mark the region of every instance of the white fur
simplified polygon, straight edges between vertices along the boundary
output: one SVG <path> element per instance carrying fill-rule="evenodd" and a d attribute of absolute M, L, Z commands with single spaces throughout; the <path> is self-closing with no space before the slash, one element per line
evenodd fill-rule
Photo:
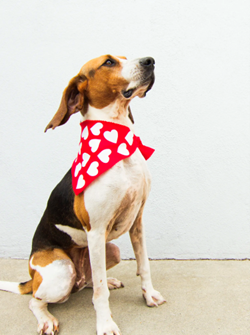
<path fill-rule="evenodd" d="M 43 280 L 35 294 L 35 297 L 45 302 L 54 303 L 67 298 L 71 291 L 75 278 L 75 271 L 73 263 L 68 259 L 56 260 L 44 267 L 37 265 L 32 264 L 33 256 L 30 261 L 30 267 L 34 270 L 38 271 L 41 276 Z"/>
<path fill-rule="evenodd" d="M 105 257 L 105 243 L 117 238 L 131 229 L 132 225 L 141 224 L 141 216 L 138 215 L 142 210 L 150 189 L 150 176 L 144 159 L 138 148 L 133 155 L 121 161 L 114 166 L 89 185 L 84 194 L 84 203 L 90 219 L 91 230 L 87 233 L 88 245 L 92 270 L 92 278 L 94 291 L 93 300 L 94 307 L 97 315 L 97 334 L 120 334 L 119 329 L 112 319 L 108 301 L 109 295 L 107 284 Z M 143 230 L 142 230 L 140 225 L 141 234 L 139 238 L 131 233 L 131 238 L 138 264 L 138 272 L 141 276 L 143 293 L 145 297 L 147 304 L 151 306 L 163 303 L 165 300 L 159 293 L 153 289 Z M 133 127 L 128 117 L 124 118 L 124 114 L 117 113 L 120 104 L 116 102 L 101 110 L 89 106 L 88 112 L 84 119 L 91 119 L 104 120 L 114 122 L 114 116 L 117 118 L 115 122 L 129 126 L 133 133 Z"/>
<path fill-rule="evenodd" d="M 129 118 L 127 117 L 128 113 L 128 107 L 121 116 L 120 109 L 120 101 L 116 100 L 109 105 L 101 109 L 96 108 L 90 105 L 89 104 L 87 112 L 83 117 L 81 114 L 80 121 L 81 122 L 87 120 L 97 120 L 115 122 L 129 127 L 133 129 L 132 123 L 131 122 Z"/>
<path fill-rule="evenodd" d="M 75 243 L 80 247 L 86 247 L 87 245 L 87 237 L 85 231 L 67 226 L 59 224 L 54 225 L 61 231 L 62 231 L 68 234 Z"/>
<path fill-rule="evenodd" d="M 58 329 L 59 324 L 57 319 L 51 314 L 49 312 L 47 309 L 47 303 L 41 301 L 34 298 L 33 297 L 30 301 L 29 306 L 30 309 L 33 313 L 37 319 L 38 323 L 37 331 L 39 334 L 43 334 L 54 335 L 56 330 Z"/>
<path fill-rule="evenodd" d="M 16 282 L 0 281 L 0 290 L 2 290 L 14 293 L 20 294 L 19 285 L 20 284 Z"/>
<path fill-rule="evenodd" d="M 142 76 L 141 68 L 139 63 L 139 59 L 134 59 L 136 60 L 124 61 L 123 64 L 123 68 L 121 74 L 129 83 L 127 90 L 135 88 L 137 88 L 140 84 Z"/>

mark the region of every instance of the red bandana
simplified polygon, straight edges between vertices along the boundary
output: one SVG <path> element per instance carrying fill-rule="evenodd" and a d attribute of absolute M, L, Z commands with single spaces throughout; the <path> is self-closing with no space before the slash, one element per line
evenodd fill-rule
<path fill-rule="evenodd" d="M 139 137 L 135 136 L 129 127 L 111 122 L 101 121 L 92 121 L 88 120 L 81 123 L 81 136 L 79 146 L 79 151 L 77 157 L 73 163 L 72 168 L 72 179 L 73 189 L 76 195 L 80 194 L 90 183 L 107 170 L 123 159 L 131 156 L 137 148 L 139 149 L 146 160 L 153 154 L 154 149 L 143 145 Z"/>

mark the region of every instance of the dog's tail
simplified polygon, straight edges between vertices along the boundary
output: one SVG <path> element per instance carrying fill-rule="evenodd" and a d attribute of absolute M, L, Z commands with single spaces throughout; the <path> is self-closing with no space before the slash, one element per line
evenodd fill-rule
<path fill-rule="evenodd" d="M 5 281 L 0 281 L 0 290 L 6 291 L 18 294 L 26 294 L 31 293 L 33 292 L 32 283 L 32 279 L 28 281 L 21 283 Z"/>

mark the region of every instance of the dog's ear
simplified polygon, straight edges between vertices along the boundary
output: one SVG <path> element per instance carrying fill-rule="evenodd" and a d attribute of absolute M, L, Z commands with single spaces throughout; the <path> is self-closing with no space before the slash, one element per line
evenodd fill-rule
<path fill-rule="evenodd" d="M 129 114 L 128 112 L 128 116 L 132 123 L 134 124 L 134 120 L 131 110 L 130 105 L 128 108 Z"/>
<path fill-rule="evenodd" d="M 87 85 L 87 78 L 82 75 L 77 75 L 71 79 L 68 85 L 64 90 L 60 105 L 56 113 L 45 129 L 45 132 L 51 128 L 53 129 L 67 122 L 71 115 L 82 110 L 84 103 L 84 91 Z"/>

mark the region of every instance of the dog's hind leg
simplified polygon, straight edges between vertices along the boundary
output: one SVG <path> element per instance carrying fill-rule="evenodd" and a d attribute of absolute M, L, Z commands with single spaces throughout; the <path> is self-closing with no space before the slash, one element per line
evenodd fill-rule
<path fill-rule="evenodd" d="M 112 268 L 120 262 L 120 251 L 118 247 L 115 244 L 111 243 L 107 243 L 106 246 L 106 269 L 108 270 Z M 124 287 L 123 283 L 119 280 L 115 278 L 108 277 L 107 280 L 107 282 L 109 290 L 116 289 Z"/>
<path fill-rule="evenodd" d="M 114 244 L 109 242 L 110 243 L 106 243 L 106 270 L 108 270 L 119 264 L 120 260 L 120 251 L 118 247 Z M 87 287 L 93 287 L 93 284 L 92 280 L 90 262 L 89 257 L 89 253 L 87 252 L 85 258 L 84 266 L 84 270 L 86 277 Z M 107 277 L 107 282 L 109 290 L 117 289 L 120 288 L 124 287 L 123 283 L 119 280 L 115 278 Z"/>
<path fill-rule="evenodd" d="M 30 260 L 30 273 L 33 279 L 33 297 L 30 302 L 29 307 L 37 319 L 38 323 L 38 327 L 37 330 L 39 334 L 54 335 L 59 332 L 59 324 L 57 319 L 47 311 L 47 307 L 48 303 L 63 302 L 67 300 L 74 285 L 76 276 L 74 264 L 64 251 L 57 249 L 40 251 L 33 254 Z"/>
<path fill-rule="evenodd" d="M 41 301 L 33 297 L 30 301 L 29 306 L 30 309 L 33 313 L 37 319 L 38 323 L 37 332 L 42 335 L 44 334 L 49 335 L 53 335 L 58 334 L 59 330 L 59 323 L 57 319 L 50 313 L 49 312 L 47 308 L 47 303 L 43 301 Z"/>
<path fill-rule="evenodd" d="M 142 221 L 142 215 L 143 209 L 142 207 L 130 231 L 130 236 L 132 244 L 136 258 L 137 264 L 137 275 L 141 275 L 141 280 L 143 295 L 145 299 L 148 306 L 151 307 L 157 306 L 162 304 L 166 301 L 159 292 L 154 289 L 152 283 L 151 279 L 150 268 L 146 247 L 144 231 Z"/>

